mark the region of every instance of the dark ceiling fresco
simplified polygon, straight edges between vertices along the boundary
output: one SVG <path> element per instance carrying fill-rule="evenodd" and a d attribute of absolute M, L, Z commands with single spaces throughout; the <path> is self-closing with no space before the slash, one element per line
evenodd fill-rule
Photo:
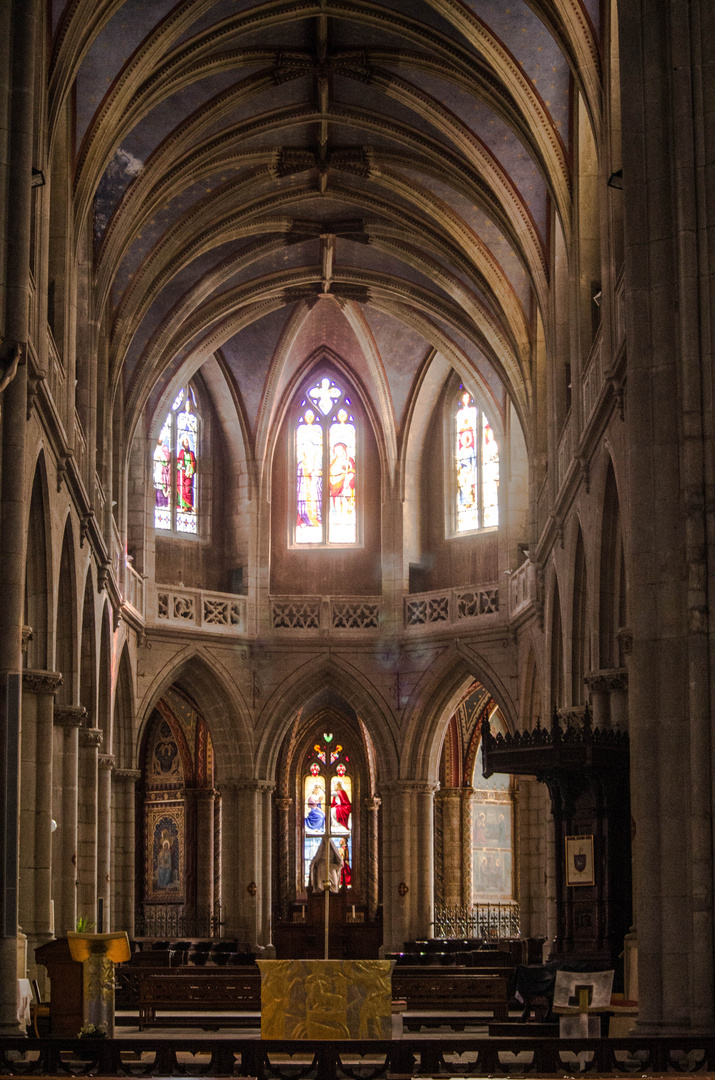
<path fill-rule="evenodd" d="M 261 417 L 287 389 L 301 363 L 322 348 L 350 365 L 399 445 L 425 368 L 438 356 L 475 385 L 501 415 L 511 399 L 527 435 L 535 390 L 535 342 L 540 327 L 548 334 L 550 253 L 556 228 L 568 239 L 572 217 L 573 113 L 580 94 L 589 115 L 600 80 L 599 0 L 268 0 L 52 0 L 51 111 L 56 121 L 71 107 L 77 151 L 74 190 L 77 235 L 93 236 L 95 322 L 111 331 L 110 374 L 130 435 L 187 372 L 216 356 L 243 414 L 243 430 L 259 441 Z"/>

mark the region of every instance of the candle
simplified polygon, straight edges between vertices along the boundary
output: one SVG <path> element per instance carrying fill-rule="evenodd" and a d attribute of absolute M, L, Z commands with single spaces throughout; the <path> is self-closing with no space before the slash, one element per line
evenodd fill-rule
<path fill-rule="evenodd" d="M 352 904 L 352 916 L 353 922 L 355 919 L 355 906 L 356 905 Z"/>

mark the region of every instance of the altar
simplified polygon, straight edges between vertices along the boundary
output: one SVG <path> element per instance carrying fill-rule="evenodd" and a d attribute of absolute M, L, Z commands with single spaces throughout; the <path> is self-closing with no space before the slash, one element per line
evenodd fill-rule
<path fill-rule="evenodd" d="M 261 1036 L 265 1039 L 390 1039 L 392 1035 L 392 1003 L 391 976 L 394 960 L 317 960 L 257 960 L 261 975 Z"/>

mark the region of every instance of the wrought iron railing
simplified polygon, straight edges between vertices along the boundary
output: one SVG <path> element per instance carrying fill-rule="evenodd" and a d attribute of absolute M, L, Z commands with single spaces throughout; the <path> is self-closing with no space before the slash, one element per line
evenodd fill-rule
<path fill-rule="evenodd" d="M 520 914 L 518 901 L 498 903 L 478 903 L 471 906 L 450 906 L 439 904 L 435 905 L 434 936 L 440 938 L 475 939 L 490 939 L 511 938 L 520 936 Z"/>
<path fill-rule="evenodd" d="M 139 906 L 135 922 L 135 936 L 172 940 L 188 938 L 219 938 L 221 929 L 220 904 L 212 908 L 199 908 L 187 905 L 165 904 L 153 904 L 147 903 Z"/>

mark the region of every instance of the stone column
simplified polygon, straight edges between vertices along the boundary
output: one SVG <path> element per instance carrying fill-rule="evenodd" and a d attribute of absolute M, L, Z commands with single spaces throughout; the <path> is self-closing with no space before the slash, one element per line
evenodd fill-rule
<path fill-rule="evenodd" d="M 473 803 L 474 790 L 470 787 L 462 787 L 460 791 L 461 809 L 461 826 L 462 848 L 461 854 L 462 876 L 462 889 L 461 904 L 471 910 L 473 899 Z"/>
<path fill-rule="evenodd" d="M 378 906 L 379 890 L 379 812 L 381 805 L 381 798 L 373 797 L 365 800 L 367 811 L 367 823 L 368 833 L 367 837 L 366 898 L 368 910 L 368 917 L 370 921 L 374 920 Z"/>
<path fill-rule="evenodd" d="M 289 797 L 280 797 L 275 799 L 275 805 L 278 816 L 278 872 L 279 876 L 278 887 L 278 906 L 281 919 L 287 919 L 289 904 L 293 896 L 291 870 L 290 846 L 291 824 L 294 801 Z"/>
<path fill-rule="evenodd" d="M 214 917 L 217 921 L 214 931 L 217 936 L 221 935 L 222 931 L 223 918 L 221 898 L 222 898 L 223 834 L 222 823 L 223 819 L 222 808 L 222 794 L 216 790 L 214 805 L 214 882 L 213 886 L 214 904 Z"/>
<path fill-rule="evenodd" d="M 626 669 L 616 668 L 596 670 L 588 673 L 585 678 L 590 694 L 594 725 L 602 728 L 615 727 L 626 729 L 628 725 L 627 706 L 627 696 L 628 678 Z"/>
<path fill-rule="evenodd" d="M 442 838 L 441 851 L 436 853 L 441 863 L 442 875 L 442 903 L 448 908 L 461 907 L 463 890 L 462 855 L 462 801 L 460 788 L 442 788 L 436 792 L 435 797 L 441 803 L 442 827 Z"/>
<path fill-rule="evenodd" d="M 233 889 L 231 919 L 240 936 L 254 948 L 263 948 L 271 945 L 271 826 L 270 803 L 273 786 L 272 782 L 256 779 L 242 779 L 231 782 L 231 790 L 234 802 L 231 833 L 226 829 L 225 847 L 227 851 L 225 866 L 229 887 Z"/>
<path fill-rule="evenodd" d="M 383 951 L 400 951 L 405 941 L 432 936 L 434 911 L 433 894 L 434 861 L 433 856 L 433 799 L 437 784 L 427 781 L 394 781 L 381 787 L 381 796 L 385 809 L 383 816 L 383 891 L 384 925 Z"/>
<path fill-rule="evenodd" d="M 113 844 L 111 813 L 111 772 L 116 761 L 112 755 L 98 754 L 98 817 L 97 840 L 97 896 L 103 898 L 103 917 L 102 932 L 109 932 L 112 928 L 111 895 L 111 852 Z"/>
<path fill-rule="evenodd" d="M 136 784 L 141 778 L 140 770 L 114 768 L 112 775 L 115 793 L 115 814 L 112 841 L 115 852 L 112 919 L 116 929 L 125 929 L 130 939 L 134 938 L 135 928 L 136 888 Z"/>
<path fill-rule="evenodd" d="M 215 791 L 211 789 L 194 789 L 184 792 L 194 800 L 195 808 L 196 840 L 196 898 L 197 918 L 200 920 L 213 914 L 214 902 L 214 809 Z"/>
<path fill-rule="evenodd" d="M 87 711 L 84 707 L 54 706 L 53 720 L 55 731 L 54 745 L 57 757 L 56 780 L 54 791 L 54 816 L 58 826 L 53 838 L 53 895 L 55 906 L 55 933 L 60 936 L 75 928 L 77 913 L 78 789 L 78 767 L 79 729 L 86 723 Z"/>
<path fill-rule="evenodd" d="M 263 946 L 263 955 L 265 959 L 275 955 L 275 948 L 272 941 L 272 913 L 273 907 L 272 874 L 273 863 L 272 854 L 273 825 L 272 814 L 273 794 L 275 787 L 273 782 L 261 781 L 262 809 L 262 867 L 260 887 L 261 913 L 257 944 Z"/>
<path fill-rule="evenodd" d="M 88 918 L 90 922 L 96 922 L 97 872 L 98 779 L 98 757 L 104 733 L 98 728 L 80 728 L 79 733 L 79 787 L 78 792 L 77 907 L 78 916 Z"/>
<path fill-rule="evenodd" d="M 52 893 L 53 702 L 56 691 L 63 681 L 60 673 L 26 670 L 23 674 L 23 727 L 21 745 L 20 854 L 20 910 L 21 926 L 27 937 L 28 978 L 38 978 L 44 991 L 45 969 L 35 965 L 34 950 L 53 936 Z"/>

